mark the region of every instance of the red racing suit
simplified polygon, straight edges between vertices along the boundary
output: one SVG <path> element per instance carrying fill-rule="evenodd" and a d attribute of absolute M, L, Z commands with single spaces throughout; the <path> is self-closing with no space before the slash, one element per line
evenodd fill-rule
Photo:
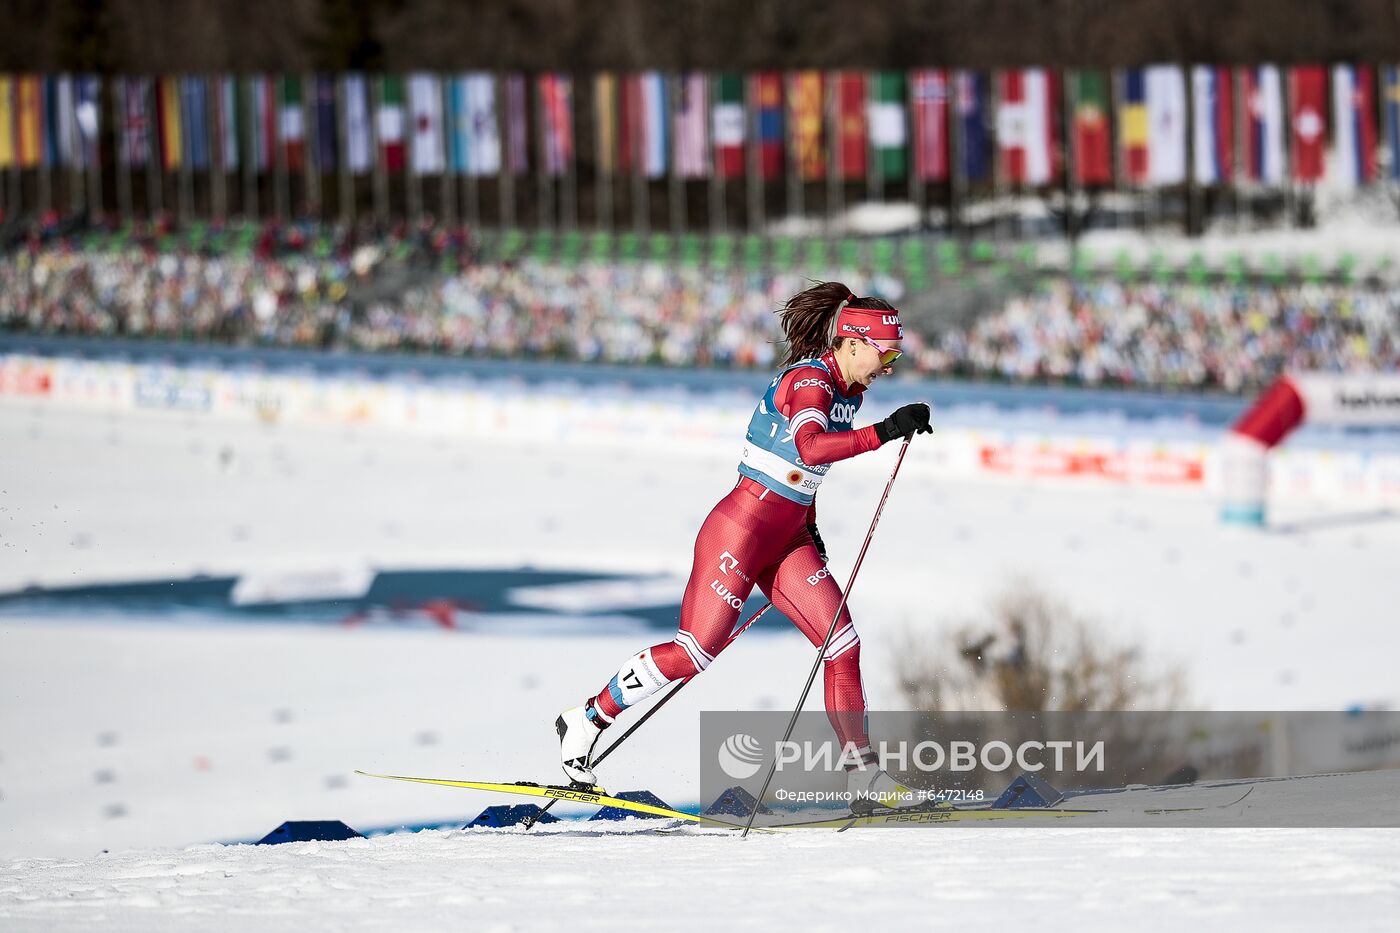
<path fill-rule="evenodd" d="M 742 476 L 735 488 L 715 506 L 703 523 L 695 543 L 693 565 L 681 606 L 679 630 L 672 640 L 652 646 L 633 656 L 590 702 L 587 714 L 608 724 L 623 711 L 671 682 L 705 670 L 734 628 L 741 608 L 755 585 L 816 645 L 820 647 L 843 596 L 816 548 L 807 526 L 815 523 L 815 502 L 805 506 L 749 476 Z M 782 374 L 773 394 L 784 429 L 795 422 L 791 435 L 803 464 L 817 467 L 840 461 L 881 446 L 874 427 L 837 431 L 826 429 L 834 401 L 859 395 L 864 386 L 846 386 L 830 353 L 816 365 L 798 366 Z M 841 743 L 863 751 L 868 745 L 865 722 L 866 704 L 860 670 L 860 641 L 847 610 L 843 608 L 823 661 L 825 708 Z"/>

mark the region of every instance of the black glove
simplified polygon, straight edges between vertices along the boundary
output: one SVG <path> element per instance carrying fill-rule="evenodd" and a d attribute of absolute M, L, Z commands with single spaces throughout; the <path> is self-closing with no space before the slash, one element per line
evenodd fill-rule
<path fill-rule="evenodd" d="M 824 564 L 828 561 L 828 555 L 823 541 L 818 531 L 817 525 L 813 523 L 807 526 L 810 535 L 814 543 L 819 556 Z"/>
<path fill-rule="evenodd" d="M 931 433 L 929 405 L 921 402 L 903 406 L 895 411 L 885 419 L 874 426 L 878 437 L 882 444 L 899 437 L 910 436 L 915 433 Z"/>

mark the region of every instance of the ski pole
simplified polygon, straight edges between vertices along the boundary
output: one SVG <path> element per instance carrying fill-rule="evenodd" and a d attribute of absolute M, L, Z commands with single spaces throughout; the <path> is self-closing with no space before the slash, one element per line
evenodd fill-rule
<path fill-rule="evenodd" d="M 780 744 L 785 743 L 789 740 L 832 638 L 872 539 L 894 482 L 912 438 L 911 434 L 905 436 L 895 464 L 873 517 L 872 522 L 854 565 L 852 572 L 805 685 L 795 707 Z M 745 839 L 755 819 L 763 797 L 776 771 L 777 761 L 775 756 L 740 837 Z"/>
<path fill-rule="evenodd" d="M 591 764 L 599 764 L 606 758 L 686 685 L 699 674 L 694 674 L 679 681 L 619 737 L 607 746 Z M 773 605 L 768 601 L 729 636 L 716 653 L 716 657 L 732 644 L 737 638 L 768 611 Z M 522 824 L 527 832 L 559 799 L 554 797 L 538 813 L 526 818 Z"/>

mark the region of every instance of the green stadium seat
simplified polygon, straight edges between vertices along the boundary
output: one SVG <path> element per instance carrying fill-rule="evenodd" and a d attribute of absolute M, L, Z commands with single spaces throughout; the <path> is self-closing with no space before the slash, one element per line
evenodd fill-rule
<path fill-rule="evenodd" d="M 1114 263 L 1114 273 L 1119 282 L 1129 282 L 1137 277 L 1137 271 L 1131 256 L 1126 250 L 1122 250 L 1116 255 Z"/>
<path fill-rule="evenodd" d="M 798 249 L 798 243 L 791 237 L 777 237 L 773 243 L 773 264 L 776 270 L 783 272 L 790 272 L 795 268 Z"/>
<path fill-rule="evenodd" d="M 838 242 L 837 251 L 839 267 L 844 270 L 861 270 L 864 266 L 861 245 L 859 241 L 849 238 L 844 238 Z"/>
<path fill-rule="evenodd" d="M 1323 277 L 1323 264 L 1319 257 L 1310 254 L 1304 256 L 1300 261 L 1300 270 L 1304 281 L 1310 284 L 1317 284 Z"/>
<path fill-rule="evenodd" d="M 675 245 L 673 239 L 669 234 L 661 233 L 653 233 L 648 240 L 648 257 L 650 261 L 665 264 L 670 263 L 674 254 Z"/>
<path fill-rule="evenodd" d="M 711 267 L 720 271 L 726 271 L 732 268 L 734 257 L 735 241 L 733 236 L 728 234 L 717 234 L 711 239 L 709 262 Z"/>
<path fill-rule="evenodd" d="M 746 235 L 743 240 L 743 258 L 745 266 L 749 271 L 761 271 L 766 263 L 766 248 L 767 241 L 762 237 L 755 235 Z"/>
<path fill-rule="evenodd" d="M 1226 256 L 1223 268 L 1224 277 L 1226 282 L 1234 286 L 1241 284 L 1245 279 L 1247 270 L 1243 255 L 1239 253 L 1231 253 Z"/>
<path fill-rule="evenodd" d="M 531 257 L 540 262 L 549 262 L 554 258 L 557 244 L 557 239 L 553 231 L 547 230 L 538 230 L 531 239 L 530 249 Z"/>
<path fill-rule="evenodd" d="M 560 261 L 569 266 L 576 266 L 580 262 L 583 249 L 583 236 L 577 231 L 572 230 L 564 233 L 560 241 Z"/>
<path fill-rule="evenodd" d="M 1191 255 L 1186 266 L 1186 276 L 1189 283 L 1198 286 L 1204 284 L 1209 274 L 1209 269 L 1203 256 L 1198 252 Z"/>
<path fill-rule="evenodd" d="M 589 238 L 589 257 L 593 262 L 606 263 L 612 260 L 615 246 L 615 240 L 613 234 L 608 231 L 598 231 L 591 234 Z"/>
<path fill-rule="evenodd" d="M 926 256 L 923 239 L 916 237 L 911 237 L 903 240 L 900 247 L 900 256 L 901 264 L 908 273 L 913 274 L 916 270 L 923 271 L 927 269 Z"/>
<path fill-rule="evenodd" d="M 1091 277 L 1094 271 L 1096 258 L 1090 250 L 1081 247 L 1073 250 L 1070 266 L 1070 274 L 1073 278 L 1080 279 Z"/>
<path fill-rule="evenodd" d="M 880 238 L 871 243 L 871 260 L 872 266 L 877 274 L 888 276 L 893 274 L 894 269 L 895 249 L 894 243 L 887 238 Z"/>
<path fill-rule="evenodd" d="M 508 261 L 516 259 L 524 246 L 525 240 L 524 234 L 520 230 L 512 229 L 505 232 L 501 240 L 499 251 L 502 259 Z"/>
<path fill-rule="evenodd" d="M 939 273 L 945 277 L 954 278 L 960 276 L 963 268 L 961 252 L 959 245 L 956 241 L 948 240 L 943 240 L 938 243 L 936 248 L 938 259 Z"/>
<path fill-rule="evenodd" d="M 1357 260 L 1355 256 L 1348 253 L 1344 253 L 1339 257 L 1336 269 L 1336 274 L 1339 280 L 1345 284 L 1350 284 L 1354 279 Z"/>
<path fill-rule="evenodd" d="M 704 245 L 700 236 L 692 233 L 683 234 L 680 241 L 680 262 L 684 265 L 690 267 L 697 267 L 701 265 L 704 257 Z"/>

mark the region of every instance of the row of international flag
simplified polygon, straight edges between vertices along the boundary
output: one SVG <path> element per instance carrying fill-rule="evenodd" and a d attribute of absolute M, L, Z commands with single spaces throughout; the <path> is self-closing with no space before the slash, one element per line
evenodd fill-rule
<path fill-rule="evenodd" d="M 1020 186 L 1055 185 L 1067 178 L 1085 186 L 1316 182 L 1325 177 L 1352 186 L 1400 176 L 1400 68 L 1341 64 L 1332 66 L 1152 66 L 1111 71 L 1067 71 L 1033 68 L 988 72 L 953 70 L 722 73 L 538 74 L 463 73 L 211 76 L 0 75 L 0 169 L 100 166 L 105 114 L 113 120 L 108 149 L 121 167 L 203 171 L 384 173 L 564 176 L 575 169 L 582 125 L 593 163 L 603 174 L 682 178 L 849 180 L 1002 182 Z"/>

